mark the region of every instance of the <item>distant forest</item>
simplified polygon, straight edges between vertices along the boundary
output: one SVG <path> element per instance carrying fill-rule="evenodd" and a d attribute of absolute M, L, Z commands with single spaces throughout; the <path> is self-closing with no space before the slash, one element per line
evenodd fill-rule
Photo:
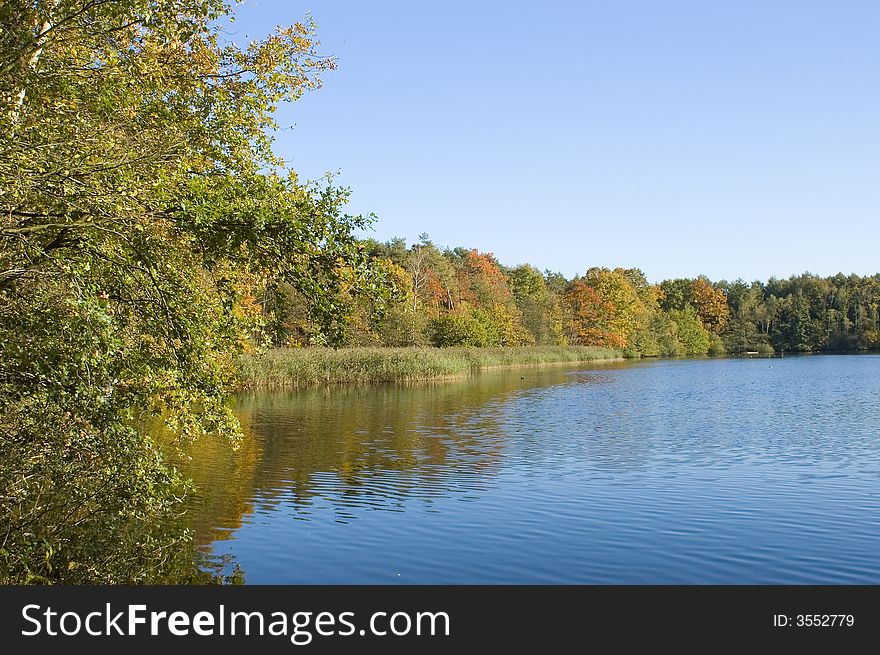
<path fill-rule="evenodd" d="M 373 296 L 341 293 L 336 302 L 343 307 L 335 338 L 314 319 L 309 300 L 289 284 L 276 284 L 262 300 L 268 322 L 267 341 L 276 346 L 336 345 L 341 346 L 441 346 L 589 345 L 617 348 L 636 356 L 658 356 L 872 350 L 880 347 L 880 276 L 838 275 L 823 278 L 809 273 L 770 281 L 712 281 L 705 277 L 674 279 L 650 285 L 641 269 L 593 268 L 573 278 L 524 264 L 513 267 L 503 266 L 492 254 L 464 248 L 440 249 L 424 234 L 419 242 L 408 246 L 402 238 L 383 243 L 368 239 L 359 245 L 382 282 Z"/>

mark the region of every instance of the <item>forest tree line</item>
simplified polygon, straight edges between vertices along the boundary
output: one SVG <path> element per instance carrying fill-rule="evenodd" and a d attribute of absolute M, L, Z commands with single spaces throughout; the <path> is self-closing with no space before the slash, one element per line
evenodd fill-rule
<path fill-rule="evenodd" d="M 337 301 L 343 309 L 334 338 L 312 320 L 309 298 L 287 283 L 265 289 L 260 300 L 266 315 L 265 343 L 277 346 L 475 346 L 568 345 L 607 346 L 641 357 L 725 354 L 874 350 L 880 348 L 880 275 L 820 277 L 809 273 L 765 282 L 711 281 L 704 276 L 666 280 L 658 284 L 649 283 L 641 269 L 593 268 L 572 278 L 524 264 L 508 268 L 490 254 L 467 248 L 441 249 L 424 234 L 418 242 L 408 246 L 402 238 L 382 243 L 370 239 L 359 243 L 379 277 L 386 282 L 385 292 L 371 297 L 356 297 L 343 289 Z"/>

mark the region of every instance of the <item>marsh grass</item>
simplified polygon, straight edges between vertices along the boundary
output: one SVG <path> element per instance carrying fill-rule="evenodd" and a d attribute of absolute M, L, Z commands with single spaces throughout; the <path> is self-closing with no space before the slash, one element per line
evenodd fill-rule
<path fill-rule="evenodd" d="M 273 349 L 260 354 L 243 357 L 239 365 L 240 385 L 245 388 L 283 388 L 341 384 L 395 383 L 468 376 L 488 368 L 521 366 L 526 367 L 546 364 L 591 362 L 623 359 L 623 353 L 607 348 L 579 346 L 525 346 L 527 347 L 443 348 L 416 347 L 402 348 L 348 348 L 336 350 L 327 348 Z"/>

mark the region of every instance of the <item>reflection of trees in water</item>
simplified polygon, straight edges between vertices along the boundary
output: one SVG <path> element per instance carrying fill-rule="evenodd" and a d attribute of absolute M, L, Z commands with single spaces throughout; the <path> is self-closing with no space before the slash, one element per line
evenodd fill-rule
<path fill-rule="evenodd" d="M 393 507 L 409 496 L 426 498 L 454 491 L 466 474 L 471 491 L 480 483 L 480 474 L 496 467 L 502 448 L 490 399 L 505 390 L 503 386 L 489 389 L 454 384 L 439 386 L 326 389 L 295 393 L 254 394 L 240 399 L 240 412 L 249 416 L 254 432 L 263 443 L 264 456 L 255 476 L 256 502 L 265 509 L 282 502 L 305 511 L 315 496 L 333 496 L 335 503 L 351 506 Z"/>
<path fill-rule="evenodd" d="M 512 394 L 531 388 L 569 382 L 565 369 L 549 368 L 488 373 L 465 380 L 403 386 L 339 387 L 287 392 L 257 392 L 240 395 L 237 408 L 247 435 L 237 452 L 223 438 L 204 438 L 191 447 L 192 460 L 184 466 L 199 490 L 191 505 L 191 519 L 202 543 L 223 538 L 240 526 L 244 515 L 282 505 L 290 507 L 294 516 L 306 516 L 315 498 L 328 499 L 341 513 L 356 507 L 394 510 L 410 499 L 426 500 L 452 494 L 479 493 L 499 468 L 506 440 L 502 425 L 505 400 Z"/>
<path fill-rule="evenodd" d="M 253 392 L 238 396 L 236 409 L 246 434 L 237 451 L 222 437 L 203 437 L 187 450 L 192 459 L 181 466 L 199 489 L 190 501 L 190 519 L 201 544 L 224 539 L 237 529 L 246 515 L 287 506 L 292 516 L 306 519 L 316 498 L 330 503 L 342 519 L 352 518 L 355 507 L 395 511 L 414 498 L 429 503 L 440 496 L 479 494 L 497 473 L 503 458 L 510 458 L 514 431 L 516 456 L 539 460 L 548 456 L 534 427 L 554 421 L 552 416 L 524 417 L 530 425 L 512 420 L 523 403 L 509 404 L 510 398 L 540 394 L 543 387 L 602 380 L 600 372 L 572 375 L 569 367 L 494 371 L 463 380 L 387 386 L 335 387 L 293 391 Z M 602 369 L 616 368 L 630 364 L 607 364 Z"/>
<path fill-rule="evenodd" d="M 183 448 L 183 458 L 175 457 L 177 465 L 193 482 L 195 490 L 187 500 L 188 521 L 195 533 L 199 544 L 225 538 L 241 525 L 241 517 L 252 511 L 252 502 L 254 473 L 259 465 L 262 455 L 261 442 L 254 437 L 247 415 L 241 415 L 240 419 L 245 437 L 236 445 L 220 435 L 207 435 Z"/>

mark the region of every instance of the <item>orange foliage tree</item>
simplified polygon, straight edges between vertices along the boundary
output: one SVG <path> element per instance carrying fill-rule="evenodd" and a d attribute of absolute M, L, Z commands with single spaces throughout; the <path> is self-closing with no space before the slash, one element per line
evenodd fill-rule
<path fill-rule="evenodd" d="M 642 302 L 638 295 L 622 270 L 618 269 L 613 271 L 602 268 L 595 268 L 588 271 L 585 277 L 576 279 L 569 285 L 565 298 L 570 307 L 575 341 L 582 345 L 604 346 L 615 348 L 625 348 L 629 343 L 630 336 L 636 328 Z"/>
<path fill-rule="evenodd" d="M 699 277 L 693 281 L 692 290 L 692 303 L 705 328 L 711 332 L 716 334 L 722 331 L 727 323 L 729 315 L 729 308 L 726 296 L 723 291 L 717 288 L 705 277 Z"/>
<path fill-rule="evenodd" d="M 475 249 L 465 251 L 458 273 L 460 294 L 461 300 L 475 306 L 490 307 L 498 303 L 507 304 L 512 300 L 512 295 L 507 283 L 507 279 L 494 255 L 490 253 L 481 253 Z"/>

